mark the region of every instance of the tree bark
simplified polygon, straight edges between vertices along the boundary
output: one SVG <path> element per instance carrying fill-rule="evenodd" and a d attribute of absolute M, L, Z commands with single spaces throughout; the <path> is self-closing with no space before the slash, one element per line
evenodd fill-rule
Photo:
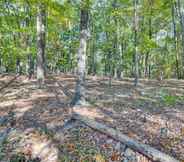
<path fill-rule="evenodd" d="M 2 55 L 0 51 L 0 74 L 3 73 L 2 67 L 3 65 Z"/>
<path fill-rule="evenodd" d="M 177 33 L 176 28 L 175 13 L 175 9 L 174 5 L 175 7 L 175 2 L 172 0 L 171 1 L 171 5 L 172 3 L 171 10 L 172 20 L 173 26 L 174 40 L 174 46 L 176 54 L 175 56 L 176 62 L 176 68 L 177 78 L 180 79 L 181 78 L 179 64 L 178 55 L 179 57 L 178 44 Z"/>
<path fill-rule="evenodd" d="M 89 69 L 88 74 L 90 74 L 95 75 L 97 70 L 96 65 L 97 65 L 96 62 L 95 46 L 96 47 L 95 45 L 96 39 L 95 27 L 92 17 L 91 19 L 90 25 L 91 27 L 91 32 L 93 36 L 91 39 L 91 43 L 89 47 L 91 49 L 90 52 L 89 57 L 90 55 L 89 64 Z"/>
<path fill-rule="evenodd" d="M 119 19 L 117 15 L 114 16 L 114 21 L 116 28 L 116 32 L 114 40 L 114 44 L 116 56 L 116 64 L 114 68 L 115 68 L 114 70 L 114 74 L 115 78 L 120 79 L 121 79 L 123 73 L 122 72 L 122 51 L 121 36 L 120 26 Z M 118 10 L 118 4 L 117 0 L 114 0 L 112 5 L 114 10 L 116 10 L 114 11 Z"/>
<path fill-rule="evenodd" d="M 116 33 L 117 37 L 116 40 L 117 38 L 117 46 L 116 44 L 117 48 L 116 46 L 117 50 L 116 48 L 117 52 L 118 59 L 117 70 L 117 79 L 122 79 L 123 73 L 122 65 L 123 63 L 122 52 L 122 48 L 121 37 L 120 26 L 118 21 L 118 19 L 116 23 L 117 25 L 117 35 Z"/>
<path fill-rule="evenodd" d="M 180 0 L 177 1 L 178 5 L 178 10 L 180 21 L 181 28 L 181 32 L 182 42 L 181 41 L 182 45 L 182 51 L 183 49 L 182 54 L 182 78 L 184 78 L 184 11 L 182 11 L 182 5 Z"/>
<path fill-rule="evenodd" d="M 153 6 L 152 2 L 153 4 L 152 0 L 149 0 L 150 11 L 148 12 L 150 12 L 149 19 L 149 38 L 151 41 L 152 37 L 152 11 L 153 13 L 152 8 L 152 4 Z M 150 74 L 149 69 L 149 62 L 150 48 L 149 50 L 146 54 L 145 61 L 145 75 L 146 79 L 148 76 L 149 78 L 152 77 L 148 74 Z"/>
<path fill-rule="evenodd" d="M 86 59 L 87 41 L 89 36 L 88 25 L 89 17 L 89 13 L 88 9 L 87 2 L 86 0 L 83 0 L 81 3 L 80 24 L 80 45 L 78 50 L 77 75 L 77 82 L 75 91 L 75 95 L 72 102 L 72 105 L 82 105 L 86 104 L 85 95 L 85 85 L 86 67 Z"/>
<path fill-rule="evenodd" d="M 16 73 L 20 75 L 22 74 L 22 69 L 21 62 L 20 58 L 17 58 L 16 61 Z"/>
<path fill-rule="evenodd" d="M 139 70 L 138 55 L 138 39 L 137 35 L 138 31 L 138 19 L 137 6 L 138 0 L 134 0 L 134 75 L 135 79 L 134 81 L 134 85 L 137 86 L 138 82 L 139 74 Z"/>
<path fill-rule="evenodd" d="M 28 54 L 28 60 L 27 58 L 28 62 L 28 78 L 31 79 L 34 73 L 34 62 L 32 54 Z"/>
<path fill-rule="evenodd" d="M 46 42 L 45 38 L 46 32 L 46 9 L 45 4 L 41 3 L 39 3 L 37 10 L 38 14 L 37 12 L 37 80 L 40 88 L 41 87 L 42 87 L 44 83 L 45 75 L 45 48 Z"/>

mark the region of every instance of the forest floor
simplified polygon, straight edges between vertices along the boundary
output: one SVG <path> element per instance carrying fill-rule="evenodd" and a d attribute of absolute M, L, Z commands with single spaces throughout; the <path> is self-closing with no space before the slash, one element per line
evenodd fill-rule
<path fill-rule="evenodd" d="M 71 116 L 70 102 L 75 90 L 76 79 L 71 75 L 62 74 L 48 76 L 44 89 L 38 89 L 37 84 L 35 79 L 27 80 L 25 76 L 20 76 L 14 79 L 14 75 L 0 75 L 0 119 L 7 116 L 7 120 L 11 119 L 9 124 L 0 125 L 0 133 L 8 127 L 12 128 L 7 139 L 0 148 L 0 161 L 5 162 L 16 162 L 20 159 L 25 157 L 31 159 L 28 161 L 44 161 L 55 162 L 59 155 L 60 162 L 90 162 L 94 161 L 99 162 L 114 161 L 133 162 L 136 153 L 119 142 L 113 140 L 109 137 L 94 130 L 78 122 L 71 129 L 61 132 L 61 129 L 65 122 L 69 120 Z M 96 77 L 89 76 L 87 79 L 87 86 L 86 97 L 91 106 L 85 108 L 89 113 L 87 115 L 99 122 L 118 130 L 132 138 L 149 145 L 174 157 L 182 161 L 184 160 L 184 81 L 180 80 L 165 80 L 161 81 L 151 80 L 140 80 L 139 84 L 135 89 L 132 79 L 112 80 L 112 84 L 110 88 L 108 78 Z M 147 161 L 143 156 L 138 155 L 140 162 Z M 10 84 L 6 84 L 12 80 Z"/>

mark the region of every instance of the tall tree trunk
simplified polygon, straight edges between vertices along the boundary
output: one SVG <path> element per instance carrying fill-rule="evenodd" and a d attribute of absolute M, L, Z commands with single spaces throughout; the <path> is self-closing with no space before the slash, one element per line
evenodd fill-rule
<path fill-rule="evenodd" d="M 86 104 L 85 95 L 85 85 L 86 67 L 86 59 L 87 41 L 89 36 L 88 25 L 89 17 L 89 13 L 88 9 L 87 0 L 83 0 L 82 2 L 81 0 L 81 5 L 80 22 L 80 45 L 78 51 L 78 60 L 77 65 L 78 63 L 77 70 L 77 76 L 78 74 L 77 82 L 76 86 L 75 95 L 72 102 L 72 105 L 82 105 Z"/>
<path fill-rule="evenodd" d="M 2 70 L 2 65 L 3 61 L 2 60 L 2 56 L 0 52 L 0 75 L 3 71 Z"/>
<path fill-rule="evenodd" d="M 118 61 L 117 68 L 117 78 L 120 79 L 123 77 L 123 71 L 122 66 L 123 62 L 122 51 L 122 45 L 120 37 L 121 38 L 120 26 L 118 20 L 117 21 L 117 35 L 116 33 L 117 37 L 117 46 L 116 44 L 117 48 L 116 46 L 117 50 Z"/>
<path fill-rule="evenodd" d="M 38 12 L 37 15 L 37 78 L 39 85 L 39 87 L 42 87 L 44 83 L 45 75 L 45 46 L 46 42 L 45 38 L 46 32 L 46 9 L 45 4 L 41 3 L 38 5 L 37 12 Z"/>
<path fill-rule="evenodd" d="M 182 55 L 182 78 L 184 78 L 184 12 L 182 8 L 183 6 L 182 7 L 183 2 L 182 0 L 182 4 L 180 0 L 177 1 L 178 5 L 178 9 L 180 21 L 181 29 L 182 44 L 182 50 L 183 48 Z"/>
<path fill-rule="evenodd" d="M 26 69 L 26 73 L 28 77 L 28 79 L 32 79 L 31 78 L 34 72 L 34 63 L 32 55 L 30 50 L 28 49 L 30 49 L 32 40 L 31 41 L 32 37 L 30 34 L 26 33 L 24 36 L 24 41 L 25 45 L 24 47 L 27 52 L 26 51 L 27 55 Z M 26 14 L 27 15 L 23 23 L 25 26 L 25 27 L 29 28 L 30 27 L 31 17 L 30 4 L 27 0 L 24 8 L 24 11 Z"/>
<path fill-rule="evenodd" d="M 137 86 L 138 82 L 139 74 L 139 70 L 138 55 L 138 39 L 137 35 L 138 31 L 138 15 L 137 8 L 138 0 L 134 0 L 134 75 L 135 79 L 134 81 L 134 85 Z"/>
<path fill-rule="evenodd" d="M 96 35 L 95 30 L 95 26 L 92 18 L 91 21 L 91 26 L 90 24 L 91 28 L 91 33 L 92 37 L 91 39 L 91 43 L 89 47 L 91 49 L 90 52 L 89 57 L 90 55 L 89 64 L 89 69 L 88 74 L 90 74 L 95 75 L 96 73 L 96 69 L 97 71 L 96 66 L 96 60 L 95 49 Z"/>
<path fill-rule="evenodd" d="M 148 30 L 149 34 L 149 38 L 151 41 L 152 37 L 152 11 L 153 13 L 152 7 L 153 3 L 152 5 L 153 1 L 151 0 L 149 0 L 149 7 L 150 7 L 149 11 L 150 15 L 149 16 L 149 21 L 148 19 L 149 23 L 149 32 Z M 148 74 L 150 74 L 149 69 L 149 57 L 151 48 L 150 50 L 149 48 L 149 50 L 146 54 L 145 61 L 145 74 L 144 74 L 146 78 L 149 77 L 149 78 L 152 77 Z"/>
<path fill-rule="evenodd" d="M 121 36 L 120 25 L 119 20 L 117 15 L 115 15 L 114 18 L 114 22 L 116 27 L 116 31 L 114 44 L 116 56 L 116 65 L 114 66 L 115 70 L 114 68 L 114 74 L 115 78 L 120 79 L 121 79 L 122 75 L 121 77 L 122 73 L 122 51 Z M 112 5 L 115 11 L 117 10 L 118 12 L 118 4 L 117 0 L 114 0 Z"/>
<path fill-rule="evenodd" d="M 172 6 L 170 7 L 172 7 L 171 10 L 172 20 L 173 26 L 174 40 L 174 46 L 176 54 L 175 56 L 176 62 L 176 67 L 177 77 L 179 80 L 181 76 L 180 75 L 179 60 L 178 59 L 179 53 L 178 48 L 178 44 L 177 33 L 176 28 L 175 13 L 175 9 L 174 5 L 175 7 L 175 2 L 172 0 L 171 1 Z"/>

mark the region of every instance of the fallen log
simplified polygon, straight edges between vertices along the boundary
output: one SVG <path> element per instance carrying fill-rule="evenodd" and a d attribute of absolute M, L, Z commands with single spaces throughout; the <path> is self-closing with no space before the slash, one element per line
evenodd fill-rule
<path fill-rule="evenodd" d="M 106 126 L 103 124 L 96 122 L 96 121 L 78 113 L 74 112 L 73 119 L 78 120 L 82 122 L 93 129 L 97 130 L 111 137 L 116 140 L 121 142 L 127 146 L 135 151 L 140 153 L 154 161 L 159 162 L 179 162 L 179 161 L 172 157 L 154 148 L 149 146 L 150 145 L 143 144 L 121 133 L 121 132 Z"/>
<path fill-rule="evenodd" d="M 78 122 L 77 124 L 76 120 L 72 119 L 70 119 L 67 121 L 66 122 L 62 127 L 57 128 L 57 127 L 53 129 L 51 129 L 51 132 L 55 132 L 54 133 L 53 139 L 60 142 L 64 142 L 65 138 L 64 137 L 64 132 L 73 128 L 77 126 Z"/>

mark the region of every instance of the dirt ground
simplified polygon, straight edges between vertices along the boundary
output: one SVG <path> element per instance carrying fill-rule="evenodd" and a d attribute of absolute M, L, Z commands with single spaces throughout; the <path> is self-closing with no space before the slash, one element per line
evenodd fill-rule
<path fill-rule="evenodd" d="M 13 129 L 8 138 L 0 155 L 0 161 L 9 161 L 14 158 L 15 154 L 23 154 L 33 161 L 40 160 L 54 162 L 59 155 L 59 160 L 68 162 L 72 161 L 89 162 L 94 161 L 98 162 L 109 161 L 135 161 L 135 159 L 131 159 L 135 153 L 122 144 L 109 138 L 105 135 L 95 131 L 80 123 L 67 131 L 60 133 L 60 128 L 67 122 L 71 115 L 70 103 L 75 89 L 76 79 L 71 75 L 62 74 L 58 75 L 52 75 L 47 77 L 45 87 L 39 90 L 35 79 L 27 80 L 25 76 L 21 76 L 14 79 L 15 76 L 0 75 L 0 117 L 8 116 L 11 112 L 15 119 L 8 125 L 2 125 L 0 130 L 10 127 Z M 87 83 L 86 97 L 91 106 L 87 108 L 91 113 L 91 117 L 98 121 L 118 130 L 132 138 L 156 148 L 180 160 L 184 160 L 184 81 L 180 80 L 165 80 L 160 82 L 155 80 L 140 80 L 138 87 L 134 88 L 132 79 L 112 80 L 112 85 L 109 86 L 108 78 L 96 77 L 88 76 Z M 144 161 L 144 158 L 139 155 L 140 161 Z M 57 132 L 59 137 L 55 138 Z M 12 81 L 10 84 L 6 84 Z"/>

